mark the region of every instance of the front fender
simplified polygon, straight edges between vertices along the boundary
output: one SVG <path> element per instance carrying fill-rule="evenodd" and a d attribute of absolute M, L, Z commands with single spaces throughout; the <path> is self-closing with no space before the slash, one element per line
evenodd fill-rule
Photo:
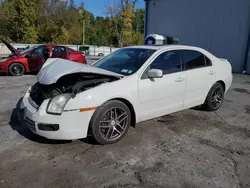
<path fill-rule="evenodd" d="M 98 107 L 110 100 L 118 98 L 124 99 L 130 102 L 134 108 L 135 112 L 137 111 L 137 101 L 138 103 L 137 96 L 137 81 L 132 78 L 125 78 L 120 80 L 109 83 L 106 83 L 85 91 L 76 95 L 75 97 L 69 100 L 64 109 L 65 110 L 75 110 L 85 108 L 89 108 Z M 127 88 L 126 85 L 130 85 Z"/>

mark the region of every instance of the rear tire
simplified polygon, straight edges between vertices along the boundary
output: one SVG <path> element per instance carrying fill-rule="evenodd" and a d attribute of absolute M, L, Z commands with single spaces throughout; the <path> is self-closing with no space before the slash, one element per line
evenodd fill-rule
<path fill-rule="evenodd" d="M 97 142 L 103 145 L 106 144 L 112 144 L 119 141 L 120 140 L 125 136 L 131 124 L 131 114 L 130 110 L 125 104 L 120 101 L 116 100 L 112 100 L 105 103 L 95 111 L 90 123 L 90 132 L 94 138 Z"/>
<path fill-rule="evenodd" d="M 14 63 L 10 65 L 8 71 L 11 76 L 22 76 L 25 72 L 25 67 L 20 63 Z"/>
<path fill-rule="evenodd" d="M 223 85 L 219 83 L 215 83 L 210 90 L 208 94 L 204 104 L 202 106 L 204 110 L 209 111 L 215 111 L 219 109 L 223 102 L 224 98 L 224 93 L 225 91 Z"/>

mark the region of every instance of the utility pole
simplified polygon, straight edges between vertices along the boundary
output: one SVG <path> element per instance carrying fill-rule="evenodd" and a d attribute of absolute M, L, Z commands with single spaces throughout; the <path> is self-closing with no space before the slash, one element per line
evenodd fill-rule
<path fill-rule="evenodd" d="M 85 44 L 85 17 L 84 19 L 85 13 L 84 0 L 83 0 L 82 7 L 83 5 L 83 10 L 82 15 L 83 13 L 83 18 L 82 23 L 83 21 L 82 26 L 82 33 L 83 31 L 82 40 L 82 44 Z"/>

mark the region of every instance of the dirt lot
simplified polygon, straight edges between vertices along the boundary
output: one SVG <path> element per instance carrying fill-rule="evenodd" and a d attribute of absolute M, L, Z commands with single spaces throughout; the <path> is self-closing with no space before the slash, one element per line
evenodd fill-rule
<path fill-rule="evenodd" d="M 131 127 L 126 137 L 117 144 L 105 146 L 95 145 L 91 139 L 78 140 L 70 142 L 56 141 L 51 141 L 34 135 L 16 120 L 15 106 L 19 99 L 30 85 L 35 82 L 36 77 L 32 75 L 27 75 L 20 77 L 14 77 L 0 76 L 0 187 L 40 188 L 70 187 L 85 187 L 89 188 L 96 187 L 114 188 L 119 187 L 141 187 L 192 188 L 197 187 L 204 188 L 209 187 L 214 188 L 218 187 L 223 188 L 246 188 L 250 186 L 250 76 L 235 75 L 233 86 L 226 96 L 225 102 L 219 111 L 210 113 L 193 109 L 188 110 L 138 124 L 135 129 Z"/>

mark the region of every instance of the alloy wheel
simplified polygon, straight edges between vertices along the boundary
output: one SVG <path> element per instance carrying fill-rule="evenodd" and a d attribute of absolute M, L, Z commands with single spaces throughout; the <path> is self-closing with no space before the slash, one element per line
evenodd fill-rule
<path fill-rule="evenodd" d="M 216 108 L 217 108 L 222 104 L 223 100 L 223 88 L 219 87 L 217 87 L 214 91 L 211 98 L 210 102 L 211 102 L 213 107 Z"/>
<path fill-rule="evenodd" d="M 22 68 L 18 65 L 15 65 L 12 69 L 13 72 L 17 75 L 18 75 L 22 72 Z"/>
<path fill-rule="evenodd" d="M 125 110 L 119 107 L 120 108 L 116 107 L 108 110 L 103 116 L 100 122 L 99 129 L 100 133 L 103 138 L 103 139 L 111 141 L 120 138 L 125 132 L 128 125 L 128 115 Z"/>

